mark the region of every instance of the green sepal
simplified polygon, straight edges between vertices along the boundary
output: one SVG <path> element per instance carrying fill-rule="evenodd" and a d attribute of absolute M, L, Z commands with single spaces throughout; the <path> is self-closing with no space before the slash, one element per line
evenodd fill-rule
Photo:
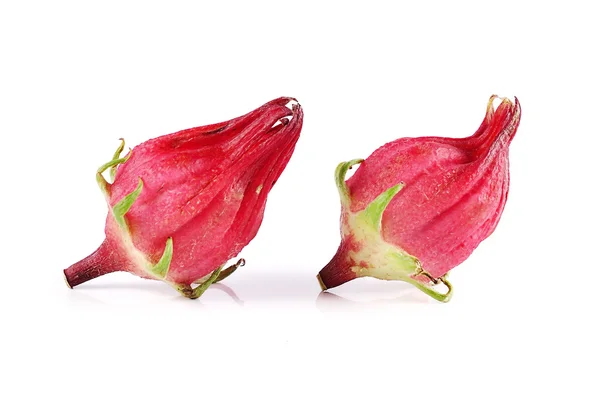
<path fill-rule="evenodd" d="M 423 269 L 419 260 L 415 257 L 404 253 L 394 252 L 391 256 L 395 268 L 399 270 L 404 270 L 415 269 L 410 274 L 402 272 L 396 277 L 391 279 L 398 279 L 409 283 L 416 287 L 431 297 L 441 302 L 448 302 L 451 298 L 453 293 L 452 286 L 446 278 L 446 275 L 436 279 Z M 434 289 L 431 285 L 431 283 L 438 285 L 441 281 L 448 289 L 446 293 L 442 293 Z M 423 282 L 413 277 L 420 275 L 424 276 L 429 279 L 429 282 Z"/>
<path fill-rule="evenodd" d="M 193 294 L 190 298 L 194 299 L 198 298 L 207 290 L 209 286 L 215 282 L 218 278 L 220 274 L 223 267 L 221 266 L 211 274 L 211 276 L 204 282 L 195 288 L 193 290 Z"/>
<path fill-rule="evenodd" d="M 356 159 L 349 161 L 340 163 L 337 167 L 335 171 L 335 179 L 339 194 L 342 205 L 346 207 L 350 205 L 350 194 L 347 186 L 345 181 L 345 177 L 348 170 L 354 165 L 362 163 L 365 160 L 361 159 Z"/>
<path fill-rule="evenodd" d="M 408 276 L 409 274 L 414 272 L 420 270 L 420 261 L 415 257 L 403 252 L 390 252 L 391 263 L 395 269 L 403 270 L 403 273 Z"/>
<path fill-rule="evenodd" d="M 129 230 L 124 216 L 126 214 L 137 199 L 141 192 L 143 188 L 143 182 L 141 177 L 135 190 L 124 197 L 112 208 L 112 211 L 116 221 L 123 230 Z"/>
<path fill-rule="evenodd" d="M 101 191 L 106 198 L 108 200 L 110 192 L 109 193 L 110 186 L 111 185 L 107 182 L 102 174 L 98 172 L 96 175 L 96 179 L 99 187 Z"/>
<path fill-rule="evenodd" d="M 166 242 L 166 245 L 162 256 L 160 260 L 152 267 L 151 272 L 163 280 L 165 278 L 168 272 L 172 258 L 173 252 L 173 244 L 172 237 L 169 237 Z"/>
<path fill-rule="evenodd" d="M 241 258 L 241 259 L 236 262 L 236 263 L 221 271 L 218 277 L 214 282 L 215 283 L 219 282 L 223 280 L 229 276 L 240 267 L 243 267 L 245 264 L 245 259 Z"/>
<path fill-rule="evenodd" d="M 217 283 L 223 280 L 229 276 L 239 268 L 245 266 L 245 259 L 241 258 L 234 264 L 222 270 L 225 265 L 224 263 L 219 269 L 222 269 L 219 275 L 217 279 L 212 283 Z M 194 282 L 196 284 L 201 284 L 210 277 L 205 275 L 204 277 Z"/>
<path fill-rule="evenodd" d="M 200 283 L 200 285 L 193 289 L 190 285 L 185 284 L 181 284 L 175 285 L 175 288 L 184 296 L 191 299 L 196 299 L 200 297 L 208 288 L 211 285 L 217 280 L 222 270 L 223 266 L 220 266 L 219 268 L 212 272 L 212 274 L 205 280 Z"/>
<path fill-rule="evenodd" d="M 364 222 L 366 224 L 380 232 L 383 213 L 394 196 L 405 186 L 402 182 L 389 188 L 378 196 L 359 214 Z"/>
<path fill-rule="evenodd" d="M 108 169 L 116 166 L 120 164 L 124 163 L 129 159 L 130 155 L 131 154 L 127 154 L 125 157 L 113 159 L 103 165 L 98 169 L 97 173 L 101 174 Z"/>
<path fill-rule="evenodd" d="M 113 155 L 112 161 L 119 159 L 125 145 L 125 142 L 123 138 L 120 138 L 121 143 Z M 116 174 L 117 166 L 116 164 L 115 166 L 111 167 L 110 170 L 110 176 L 111 182 L 113 182 Z"/>
<path fill-rule="evenodd" d="M 411 284 L 434 299 L 444 303 L 447 303 L 451 298 L 453 294 L 453 288 L 449 281 L 445 277 L 441 277 L 436 280 L 442 282 L 448 289 L 446 293 L 439 292 L 433 288 L 429 284 L 425 284 L 419 281 L 412 278 L 405 279 L 403 280 Z"/>

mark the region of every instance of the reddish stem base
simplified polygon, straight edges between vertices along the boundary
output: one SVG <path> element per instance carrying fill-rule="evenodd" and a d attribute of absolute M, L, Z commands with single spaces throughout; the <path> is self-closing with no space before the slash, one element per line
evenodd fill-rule
<path fill-rule="evenodd" d="M 323 291 L 343 284 L 357 277 L 356 273 L 352 271 L 352 265 L 348 262 L 346 248 L 342 242 L 336 254 L 328 264 L 321 270 L 317 276 L 318 281 Z"/>
<path fill-rule="evenodd" d="M 109 243 L 105 240 L 96 251 L 87 257 L 64 270 L 65 280 L 70 289 L 74 287 L 90 280 L 109 273 L 122 270 L 119 265 L 118 255 L 112 248 Z"/>

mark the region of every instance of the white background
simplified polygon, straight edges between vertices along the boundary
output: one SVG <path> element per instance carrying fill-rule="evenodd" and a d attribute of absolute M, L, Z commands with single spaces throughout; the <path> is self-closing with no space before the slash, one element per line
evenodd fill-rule
<path fill-rule="evenodd" d="M 599 273 L 598 128 L 598 14 L 589 2 L 500 1 L 404 2 L 195 2 L 2 2 L 0 6 L 0 127 L 3 176 L 1 185 L 0 404 L 124 405 L 143 404 L 411 404 L 596 404 L 599 353 L 597 290 Z M 255 240 L 241 253 L 248 265 L 195 302 L 180 297 L 168 286 L 122 273 L 108 275 L 70 291 L 65 287 L 61 270 L 92 252 L 102 241 L 106 207 L 94 179 L 95 169 L 110 157 L 122 136 L 130 147 L 158 135 L 239 116 L 278 96 L 296 96 L 305 110 L 304 130 L 291 161 L 269 197 L 264 223 Z M 439 304 L 403 283 L 358 280 L 322 295 L 314 276 L 337 249 L 339 205 L 332 172 L 339 161 L 368 156 L 377 147 L 398 137 L 419 135 L 468 136 L 478 127 L 492 93 L 520 98 L 524 116 L 511 148 L 511 188 L 505 212 L 496 232 L 450 275 L 456 294 L 449 304 Z"/>

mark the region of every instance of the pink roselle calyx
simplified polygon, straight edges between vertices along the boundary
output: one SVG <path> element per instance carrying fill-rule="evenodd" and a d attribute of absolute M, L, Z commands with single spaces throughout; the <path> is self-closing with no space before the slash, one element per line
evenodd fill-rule
<path fill-rule="evenodd" d="M 222 271 L 226 262 L 237 255 L 255 236 L 261 224 L 268 194 L 289 161 L 300 134 L 303 120 L 302 109 L 295 99 L 283 97 L 272 101 L 245 115 L 225 122 L 181 131 L 149 140 L 135 147 L 124 157 L 120 157 L 124 146 L 123 141 L 111 161 L 99 168 L 96 176 L 109 208 L 105 229 L 106 238 L 96 252 L 65 270 L 66 282 L 72 287 L 104 274 L 121 270 L 146 278 L 165 281 L 189 298 L 198 298 L 210 284 L 225 277 L 243 264 L 243 260 Z M 114 180 L 110 184 L 102 174 L 109 169 Z"/>
<path fill-rule="evenodd" d="M 336 180 L 342 203 L 341 228 L 342 241 L 335 256 L 319 273 L 318 278 L 323 289 L 332 288 L 358 277 L 369 276 L 386 280 L 400 280 L 408 282 L 440 301 L 449 301 L 453 289 L 445 276 L 448 272 L 468 258 L 478 245 L 494 231 L 504 209 L 509 187 L 509 170 L 508 149 L 520 123 L 521 111 L 519 102 L 503 98 L 496 110 L 493 104 L 497 96 L 491 96 L 484 120 L 473 136 L 463 138 L 424 137 L 398 139 L 379 148 L 365 160 L 359 159 L 341 163 L 336 170 Z M 350 167 L 361 164 L 354 175 L 346 181 L 345 176 Z M 446 286 L 445 293 L 439 291 L 433 286 L 441 282 Z"/>

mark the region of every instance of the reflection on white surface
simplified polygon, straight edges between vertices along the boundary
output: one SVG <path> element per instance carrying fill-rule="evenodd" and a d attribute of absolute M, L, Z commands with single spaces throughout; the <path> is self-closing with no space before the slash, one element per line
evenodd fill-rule
<path fill-rule="evenodd" d="M 381 292 L 381 295 L 373 294 L 370 295 L 370 299 L 354 299 L 342 296 L 328 291 L 324 291 L 319 294 L 316 301 L 317 305 L 323 307 L 341 306 L 342 307 L 359 307 L 369 305 L 407 303 L 427 303 L 428 301 L 427 297 L 424 298 L 416 292 L 412 292 L 407 290 L 399 289 L 398 295 L 390 298 L 388 294 Z"/>
<path fill-rule="evenodd" d="M 357 295 L 360 297 L 355 299 L 356 293 L 348 297 L 327 291 L 323 291 L 317 296 L 316 303 L 317 308 L 323 312 L 354 310 L 363 310 L 369 308 L 373 308 L 403 304 L 427 303 L 431 301 L 428 297 L 424 295 L 419 291 L 410 286 L 400 286 L 396 283 L 397 292 L 392 298 L 387 291 L 374 292 L 372 291 L 368 295 Z"/>
<path fill-rule="evenodd" d="M 132 303 L 143 304 L 150 301 L 155 303 L 166 300 L 170 302 L 199 302 L 204 303 L 203 300 L 192 301 L 179 295 L 178 293 L 166 284 L 155 281 L 137 279 L 126 281 L 108 280 L 112 274 L 98 279 L 64 291 L 69 297 L 69 299 L 83 304 L 87 303 L 92 304 L 102 304 L 107 305 L 111 304 Z M 210 297 L 209 302 L 228 302 L 239 306 L 243 306 L 244 302 L 232 288 L 222 282 L 212 285 L 206 293 L 204 297 Z M 223 292 L 218 295 L 214 292 Z"/>
<path fill-rule="evenodd" d="M 225 284 L 223 283 L 218 283 L 211 286 L 212 289 L 216 289 L 221 291 L 225 293 L 231 298 L 233 299 L 235 303 L 240 305 L 241 306 L 245 305 L 244 304 L 244 303 L 236 294 L 234 290 Z"/>
<path fill-rule="evenodd" d="M 155 281 L 141 279 L 125 273 L 107 275 L 79 286 L 71 290 L 66 288 L 60 289 L 68 299 L 80 305 L 93 304 L 113 305 L 128 304 L 142 305 L 149 304 L 196 306 L 233 306 L 237 307 L 257 305 L 263 307 L 268 307 L 281 305 L 315 308 L 323 312 L 393 306 L 404 304 L 434 303 L 435 302 L 410 285 L 400 282 L 389 282 L 366 278 L 358 279 L 326 292 L 322 293 L 314 275 L 308 272 L 271 272 L 251 271 L 236 273 L 226 280 L 211 286 L 200 299 L 193 301 L 182 297 L 168 285 Z"/>

